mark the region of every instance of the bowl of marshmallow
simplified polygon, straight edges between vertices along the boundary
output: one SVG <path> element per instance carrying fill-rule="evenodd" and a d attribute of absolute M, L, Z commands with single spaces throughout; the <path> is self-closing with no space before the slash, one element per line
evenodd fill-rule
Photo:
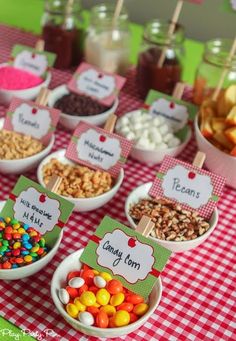
<path fill-rule="evenodd" d="M 140 162 L 151 164 L 156 164 L 161 163 L 165 155 L 169 155 L 175 157 L 182 152 L 190 140 L 191 136 L 191 129 L 188 125 L 184 126 L 181 130 L 177 131 L 170 126 L 165 118 L 161 116 L 155 116 L 140 109 L 128 113 L 119 118 L 116 125 L 116 132 L 130 140 L 134 141 L 134 146 L 131 152 L 131 157 L 132 157 Z"/>

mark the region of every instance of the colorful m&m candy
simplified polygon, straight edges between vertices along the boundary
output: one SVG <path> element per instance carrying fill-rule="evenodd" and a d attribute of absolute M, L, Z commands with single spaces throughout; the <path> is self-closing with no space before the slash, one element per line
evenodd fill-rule
<path fill-rule="evenodd" d="M 22 224 L 15 219 L 8 217 L 4 218 L 0 217 L 0 269 L 13 269 L 27 265 L 31 264 L 36 261 L 43 257 L 47 254 L 48 250 L 47 246 L 45 245 L 45 241 L 41 234 L 33 228 L 28 226 L 27 224 Z"/>

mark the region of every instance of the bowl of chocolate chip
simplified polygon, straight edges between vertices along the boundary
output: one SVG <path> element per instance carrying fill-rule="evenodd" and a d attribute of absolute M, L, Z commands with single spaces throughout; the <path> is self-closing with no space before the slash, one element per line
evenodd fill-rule
<path fill-rule="evenodd" d="M 162 198 L 151 198 L 148 194 L 153 183 L 149 182 L 142 185 L 134 189 L 127 197 L 125 205 L 125 213 L 131 227 L 135 229 L 142 216 L 145 215 L 149 216 L 155 224 L 155 226 L 149 237 L 160 245 L 174 252 L 181 252 L 190 250 L 202 244 L 210 235 L 216 227 L 218 220 L 218 212 L 215 208 L 209 222 L 199 215 L 197 211 L 190 211 L 182 208 L 180 204 L 171 202 L 172 201 Z"/>
<path fill-rule="evenodd" d="M 61 111 L 60 117 L 60 121 L 61 125 L 70 130 L 74 130 L 80 121 L 82 120 L 87 122 L 98 126 L 103 125 L 106 121 L 110 114 L 115 113 L 119 102 L 118 98 L 116 98 L 113 104 L 109 107 L 102 104 L 88 96 L 76 94 L 77 93 L 70 92 L 66 85 L 62 85 L 52 90 L 49 97 L 48 106 L 56 108 Z"/>

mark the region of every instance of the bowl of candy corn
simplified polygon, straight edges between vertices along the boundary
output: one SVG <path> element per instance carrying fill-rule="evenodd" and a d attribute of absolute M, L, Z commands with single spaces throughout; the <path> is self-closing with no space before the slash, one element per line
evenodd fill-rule
<path fill-rule="evenodd" d="M 4 118 L 0 118 L 0 142 L 1 146 L 0 155 L 0 172 L 6 174 L 20 174 L 30 170 L 37 166 L 42 159 L 50 152 L 53 146 L 55 138 L 53 134 L 48 144 L 44 145 L 39 141 L 28 135 L 24 135 L 13 131 L 8 131 L 3 129 Z M 21 148 L 18 148 L 20 144 Z"/>
<path fill-rule="evenodd" d="M 172 128 L 168 124 L 165 118 L 161 117 L 155 117 L 152 115 L 141 110 L 135 110 L 124 115 L 117 121 L 116 128 L 116 132 L 130 140 L 135 141 L 130 155 L 135 159 L 141 162 L 151 164 L 156 164 L 161 163 L 165 155 L 168 155 L 174 157 L 181 153 L 190 140 L 192 134 L 189 126 L 187 125 L 179 132 L 174 132 Z"/>
<path fill-rule="evenodd" d="M 0 279 L 9 280 L 16 280 L 31 276 L 44 268 L 51 260 L 55 255 L 59 247 L 63 235 L 63 231 L 61 231 L 58 237 L 53 237 L 45 240 L 43 236 L 33 228 L 10 217 L 0 217 Z M 6 202 L 0 202 L 0 211 L 1 211 L 5 203 Z"/>
<path fill-rule="evenodd" d="M 149 182 L 136 187 L 128 196 L 125 205 L 125 213 L 131 227 L 131 228 L 135 229 L 143 214 L 150 217 L 155 224 L 155 226 L 149 237 L 151 239 L 157 243 L 173 252 L 182 252 L 190 250 L 200 245 L 211 235 L 218 223 L 218 210 L 215 209 L 209 221 L 204 220 L 196 211 L 191 212 L 182 208 L 180 204 L 176 204 L 161 198 L 151 198 L 148 194 L 153 182 Z"/>
<path fill-rule="evenodd" d="M 83 249 L 77 251 L 65 258 L 56 270 L 51 281 L 51 296 L 58 311 L 69 324 L 75 329 L 87 335 L 104 338 L 113 338 L 128 334 L 134 331 L 143 325 L 153 313 L 158 306 L 162 295 L 162 286 L 160 276 L 158 279 L 147 301 L 142 297 L 126 289 L 122 286 L 121 282 L 111 277 L 111 275 L 105 272 L 99 272 L 90 268 L 86 265 L 81 263 L 80 259 Z"/>
<path fill-rule="evenodd" d="M 43 79 L 33 74 L 28 72 L 11 66 L 6 63 L 0 64 L 0 103 L 5 105 L 9 105 L 13 97 L 21 98 L 27 100 L 32 100 L 36 98 L 40 91 L 42 87 L 48 87 L 50 83 L 51 79 L 51 73 L 47 71 L 46 77 Z"/>
<path fill-rule="evenodd" d="M 209 100 L 205 100 L 200 107 L 199 114 L 196 116 L 194 124 L 195 128 L 195 132 L 198 148 L 206 154 L 206 159 L 205 163 L 208 169 L 215 172 L 215 173 L 225 177 L 227 185 L 236 188 L 236 108 L 236 85 L 232 85 L 224 90 L 222 90 L 216 101 Z"/>

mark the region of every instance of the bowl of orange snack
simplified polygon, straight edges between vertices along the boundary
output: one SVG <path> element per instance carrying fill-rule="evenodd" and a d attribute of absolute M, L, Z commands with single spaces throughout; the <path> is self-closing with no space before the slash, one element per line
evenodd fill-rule
<path fill-rule="evenodd" d="M 75 205 L 75 210 L 81 212 L 87 212 L 102 207 L 112 199 L 118 191 L 124 179 L 124 172 L 123 168 L 116 179 L 112 178 L 108 172 L 91 169 L 85 166 L 79 165 L 71 161 L 65 157 L 66 149 L 61 149 L 47 156 L 46 158 L 42 160 L 38 167 L 37 174 L 38 180 L 41 185 L 44 186 L 49 182 L 53 174 L 60 176 L 63 179 L 57 191 L 57 194 L 70 201 Z"/>
<path fill-rule="evenodd" d="M 236 109 L 236 85 L 231 85 L 220 93 L 216 101 L 210 99 L 206 99 L 201 106 L 198 114 L 195 119 L 195 132 L 198 148 L 207 155 L 205 163 L 208 169 L 225 177 L 227 185 L 228 185 L 236 189 Z"/>

